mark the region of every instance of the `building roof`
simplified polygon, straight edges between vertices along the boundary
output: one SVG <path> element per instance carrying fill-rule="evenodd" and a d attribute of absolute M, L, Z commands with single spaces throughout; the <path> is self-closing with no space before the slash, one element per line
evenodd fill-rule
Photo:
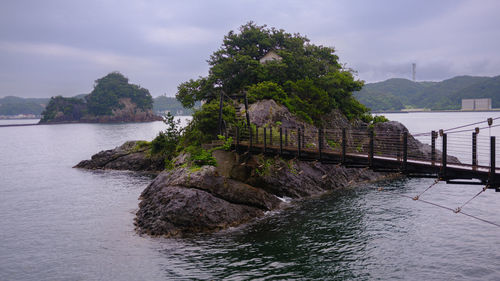
<path fill-rule="evenodd" d="M 279 60 L 279 61 L 282 60 L 282 57 L 277 54 L 274 50 L 271 50 L 262 57 L 259 61 L 262 64 L 268 62 L 268 61 Z"/>

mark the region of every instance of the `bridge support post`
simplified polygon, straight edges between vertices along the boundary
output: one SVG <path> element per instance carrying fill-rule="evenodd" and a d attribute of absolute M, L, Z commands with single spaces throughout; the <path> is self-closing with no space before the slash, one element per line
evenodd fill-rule
<path fill-rule="evenodd" d="M 281 126 L 279 129 L 280 141 L 280 152 L 279 152 L 281 156 L 283 153 L 283 133 L 282 135 L 283 131 Z"/>
<path fill-rule="evenodd" d="M 219 135 L 224 135 L 223 128 L 223 120 L 222 116 L 223 108 L 223 99 L 224 94 L 221 90 L 220 96 L 219 113 L 218 123 L 219 127 Z"/>
<path fill-rule="evenodd" d="M 342 149 L 341 160 L 341 164 L 344 165 L 346 164 L 346 148 L 347 144 L 346 135 L 346 130 L 344 127 L 342 130 Z"/>
<path fill-rule="evenodd" d="M 267 140 L 266 135 L 267 135 L 266 130 L 268 128 L 264 127 L 263 130 L 263 152 L 265 155 L 267 148 L 267 142 L 266 138 Z"/>
<path fill-rule="evenodd" d="M 431 165 L 435 166 L 436 156 L 436 143 L 437 133 L 436 131 L 432 131 L 431 134 Z"/>
<path fill-rule="evenodd" d="M 300 160 L 301 156 L 301 129 L 299 128 L 297 129 L 297 133 L 298 141 L 297 139 L 298 151 L 298 157 Z"/>
<path fill-rule="evenodd" d="M 302 143 L 301 141 L 301 148 L 303 149 L 305 146 L 305 128 L 302 128 L 301 131 L 302 135 L 301 136 Z"/>
<path fill-rule="evenodd" d="M 374 150 L 374 131 L 372 127 L 370 130 L 369 128 L 369 148 L 368 163 L 370 168 L 373 168 Z"/>
<path fill-rule="evenodd" d="M 323 133 L 321 128 L 319 128 L 318 131 L 318 145 L 319 161 L 323 160 L 322 159 L 322 155 L 323 141 Z"/>
<path fill-rule="evenodd" d="M 474 132 L 472 134 L 472 166 L 473 170 L 476 170 L 477 168 L 478 163 L 477 154 L 477 134 L 478 133 Z"/>
<path fill-rule="evenodd" d="M 250 120 L 248 106 L 248 102 L 247 93 L 245 90 L 244 94 L 244 98 L 245 112 L 247 124 L 247 127 L 250 131 Z"/>
<path fill-rule="evenodd" d="M 251 152 L 253 144 L 253 135 L 252 128 L 249 123 L 248 127 L 249 133 L 249 152 Z"/>
<path fill-rule="evenodd" d="M 500 191 L 499 187 L 495 181 L 496 165 L 496 137 L 491 135 L 490 140 L 490 172 L 489 176 L 488 185 L 493 188 L 494 186 L 496 191 Z"/>
<path fill-rule="evenodd" d="M 236 145 L 235 149 L 237 153 L 239 153 L 240 139 L 239 127 L 236 126 Z"/>
<path fill-rule="evenodd" d="M 447 135 L 448 134 L 444 133 L 442 135 L 442 150 L 441 169 L 440 174 L 439 176 L 441 180 L 446 180 L 446 176 L 447 158 Z"/>
<path fill-rule="evenodd" d="M 273 129 L 272 124 L 269 128 L 269 145 L 272 146 L 273 144 L 273 137 L 272 133 Z"/>
<path fill-rule="evenodd" d="M 289 130 L 285 129 L 285 147 L 289 146 L 288 145 L 288 131 Z"/>
<path fill-rule="evenodd" d="M 408 132 L 403 132 L 403 137 L 402 135 L 403 141 L 403 152 L 402 167 L 402 171 L 403 173 L 407 172 L 407 168 L 408 152 Z"/>

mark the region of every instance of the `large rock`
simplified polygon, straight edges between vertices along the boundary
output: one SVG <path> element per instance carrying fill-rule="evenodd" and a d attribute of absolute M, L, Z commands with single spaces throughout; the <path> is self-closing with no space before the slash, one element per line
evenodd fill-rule
<path fill-rule="evenodd" d="M 113 149 L 102 151 L 92 156 L 90 160 L 84 160 L 73 167 L 75 168 L 98 169 L 128 170 L 133 171 L 160 171 L 164 169 L 164 159 L 157 157 L 152 157 L 148 155 L 146 147 L 142 148 L 138 148 L 139 141 L 127 141 L 122 145 Z"/>
<path fill-rule="evenodd" d="M 378 180 L 387 176 L 387 174 L 374 172 L 368 169 L 348 168 L 339 165 L 325 164 L 318 162 L 309 162 L 293 160 L 286 160 L 275 157 L 275 158 L 260 157 L 258 161 L 248 161 L 248 163 L 257 163 L 250 177 L 245 182 L 261 188 L 280 197 L 285 197 L 298 198 L 321 194 L 326 191 L 348 186 L 355 183 Z M 265 170 L 259 169 L 263 164 L 258 164 L 264 162 Z"/>
<path fill-rule="evenodd" d="M 205 166 L 197 171 L 191 171 L 186 168 L 178 168 L 168 172 L 161 173 L 143 192 L 141 196 L 142 200 L 139 205 L 140 209 L 137 213 L 136 224 L 139 232 L 155 235 L 162 235 L 171 236 L 203 231 L 213 231 L 242 223 L 259 216 L 263 215 L 264 211 L 276 208 L 280 205 L 280 200 L 274 196 L 262 190 L 240 182 L 216 175 L 214 167 Z"/>
<path fill-rule="evenodd" d="M 115 123 L 138 122 L 142 122 L 161 121 L 164 119 L 157 115 L 155 115 L 151 109 L 144 109 L 138 108 L 136 104 L 132 102 L 130 98 L 122 98 L 118 100 L 122 108 L 117 108 L 113 109 L 111 115 L 104 115 L 100 116 L 92 115 L 86 115 L 81 118 L 78 122 L 97 123 Z"/>

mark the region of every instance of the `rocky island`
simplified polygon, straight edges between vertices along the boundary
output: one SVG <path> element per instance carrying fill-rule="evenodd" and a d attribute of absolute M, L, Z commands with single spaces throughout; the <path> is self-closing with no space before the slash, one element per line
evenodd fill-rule
<path fill-rule="evenodd" d="M 287 201 L 319 194 L 365 181 L 378 180 L 399 175 L 374 171 L 364 168 L 351 168 L 334 164 L 266 154 L 240 153 L 234 150 L 234 141 L 226 132 L 236 128 L 262 140 L 262 134 L 257 134 L 258 128 L 277 133 L 277 128 L 290 129 L 300 128 L 305 132 L 317 132 L 319 128 L 330 130 L 347 129 L 349 142 L 356 142 L 361 150 L 367 147 L 368 137 L 353 134 L 357 128 L 372 127 L 376 135 L 388 132 L 399 134 L 409 131 L 401 124 L 389 121 L 383 117 L 372 117 L 367 109 L 352 96 L 352 92 L 361 89 L 363 82 L 355 79 L 351 71 L 342 67 L 332 48 L 309 44 L 308 39 L 298 34 L 293 35 L 277 29 L 258 26 L 251 22 L 241 27 L 239 33 L 231 32 L 225 37 L 222 47 L 211 56 L 209 62 L 210 68 L 208 76 L 182 83 L 178 88 L 177 98 L 185 107 L 192 107 L 196 101 L 204 101 L 203 106 L 194 112 L 192 121 L 184 129 L 170 116 L 166 117 L 167 128 L 151 141 L 132 141 L 114 149 L 100 152 L 74 167 L 89 169 L 116 169 L 154 172 L 159 174 L 142 193 L 135 223 L 138 232 L 153 235 L 177 236 L 200 232 L 215 231 L 247 222 L 263 215 L 268 211 L 278 209 Z M 414 149 L 413 153 L 424 155 L 430 153 L 430 148 L 420 143 L 410 135 L 407 140 Z M 331 148 L 338 146 L 338 139 L 328 139 L 326 145 Z M 297 142 L 296 138 L 290 138 L 290 143 Z"/>
<path fill-rule="evenodd" d="M 71 98 L 67 98 L 60 96 L 52 97 L 42 114 L 39 124 L 64 123 L 100 123 L 133 122 L 139 122 L 162 121 L 161 117 L 154 114 L 152 110 L 153 106 L 153 100 L 148 90 L 137 85 L 130 84 L 125 76 L 118 72 L 113 72 L 95 81 L 95 86 L 91 93 L 80 98 L 75 97 Z"/>

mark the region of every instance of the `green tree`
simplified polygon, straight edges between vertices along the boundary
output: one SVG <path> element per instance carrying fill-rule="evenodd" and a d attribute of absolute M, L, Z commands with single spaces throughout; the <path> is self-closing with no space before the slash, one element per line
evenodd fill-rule
<path fill-rule="evenodd" d="M 190 123 L 185 129 L 182 142 L 185 146 L 190 145 L 199 145 L 216 138 L 216 137 L 219 132 L 218 124 L 219 104 L 216 100 L 210 102 L 203 105 L 199 110 L 195 110 L 192 121 Z M 227 125 L 236 123 L 235 113 L 235 109 L 224 102 L 223 109 L 223 115 L 222 113 L 223 122 Z"/>
<path fill-rule="evenodd" d="M 208 61 L 210 67 L 208 76 L 190 80 L 179 85 L 176 97 L 185 107 L 192 107 L 196 101 L 201 100 L 211 101 L 218 98 L 220 91 L 230 94 L 249 91 L 252 101 L 268 98 L 272 98 L 286 106 L 293 112 L 303 117 L 309 121 L 319 122 L 319 117 L 335 108 L 339 108 L 348 117 L 357 118 L 369 110 L 352 97 L 352 92 L 361 89 L 363 82 L 354 79 L 352 71 L 343 68 L 340 64 L 333 48 L 310 44 L 307 38 L 298 34 L 290 34 L 281 29 L 269 28 L 250 22 L 245 25 L 241 26 L 238 33 L 231 31 L 225 36 L 221 47 L 213 53 Z M 258 61 L 270 51 L 276 52 L 282 59 L 262 63 Z"/>
<path fill-rule="evenodd" d="M 79 120 L 82 116 L 86 114 L 86 106 L 83 100 L 78 98 L 66 98 L 61 96 L 51 97 L 51 98 L 46 108 L 42 113 L 42 117 L 39 123 L 59 122 Z"/>
<path fill-rule="evenodd" d="M 161 154 L 166 157 L 167 160 L 171 160 L 175 155 L 176 149 L 183 130 L 180 125 L 180 120 L 175 121 L 174 116 L 168 113 L 164 117 L 164 122 L 167 126 L 166 130 L 159 133 L 157 137 L 152 141 L 152 145 L 151 149 L 153 154 Z"/>
<path fill-rule="evenodd" d="M 131 102 L 135 103 L 138 108 L 145 110 L 152 109 L 153 104 L 153 100 L 148 90 L 137 85 L 129 84 L 128 78 L 127 78 L 118 72 L 113 72 L 95 81 L 94 89 L 86 98 L 88 109 L 90 114 L 99 115 L 111 115 L 113 109 L 123 108 L 123 105 L 118 101 L 122 98 L 130 98 Z"/>

